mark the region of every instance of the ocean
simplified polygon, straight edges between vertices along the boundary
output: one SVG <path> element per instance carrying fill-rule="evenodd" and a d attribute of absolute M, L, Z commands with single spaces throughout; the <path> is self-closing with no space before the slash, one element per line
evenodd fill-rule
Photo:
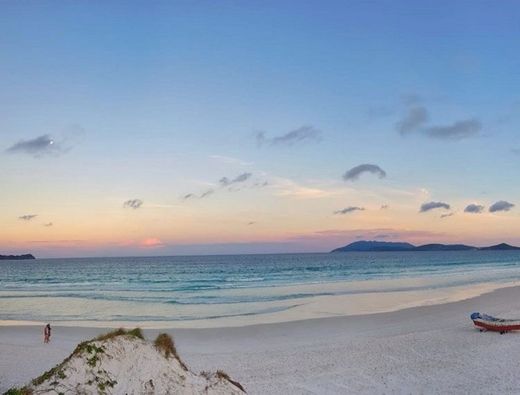
<path fill-rule="evenodd" d="M 493 289 L 520 281 L 520 251 L 464 251 L 460 252 L 403 252 L 203 256 L 92 258 L 68 259 L 40 259 L 32 261 L 0 261 L 0 321 L 34 321 L 90 325 L 111 323 L 144 322 L 176 326 L 187 322 L 211 325 L 211 321 L 235 323 L 256 323 L 324 316 L 320 311 L 324 303 L 333 306 L 340 312 L 366 313 L 386 310 L 377 302 L 384 299 L 389 311 L 389 295 L 398 296 L 396 303 L 403 307 L 432 303 L 432 295 L 437 295 L 438 302 L 448 301 L 450 292 L 493 283 Z M 308 312 L 314 307 L 313 315 Z"/>

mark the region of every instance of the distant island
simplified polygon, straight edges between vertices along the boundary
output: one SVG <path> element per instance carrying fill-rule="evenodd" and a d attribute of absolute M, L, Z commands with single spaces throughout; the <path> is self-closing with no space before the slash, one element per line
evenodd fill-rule
<path fill-rule="evenodd" d="M 471 250 L 488 251 L 497 251 L 520 250 L 520 247 L 517 247 L 504 243 L 487 247 L 477 247 L 460 244 L 429 244 L 418 246 L 404 242 L 363 241 L 357 241 L 343 247 L 337 248 L 331 251 L 332 253 L 343 252 L 387 252 L 396 251 L 400 252 L 411 251 L 467 251 Z"/>
<path fill-rule="evenodd" d="M 0 255 L 0 260 L 32 260 L 37 259 L 31 254 L 25 254 L 21 255 Z"/>

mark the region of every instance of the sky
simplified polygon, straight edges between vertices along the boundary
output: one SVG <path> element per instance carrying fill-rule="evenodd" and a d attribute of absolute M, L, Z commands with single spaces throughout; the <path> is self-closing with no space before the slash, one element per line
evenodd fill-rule
<path fill-rule="evenodd" d="M 491 1 L 248 1 L 103 2 L 99 1 L 2 1 L 0 7 L 0 253 L 31 253 L 44 257 L 313 252 L 325 251 L 361 239 L 392 241 L 462 243 L 486 245 L 504 241 L 520 245 L 520 72 L 520 3 L 503 0 L 498 7 Z"/>

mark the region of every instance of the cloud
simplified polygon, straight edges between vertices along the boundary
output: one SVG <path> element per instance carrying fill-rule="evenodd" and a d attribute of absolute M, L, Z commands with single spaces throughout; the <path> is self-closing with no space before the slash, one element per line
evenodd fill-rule
<path fill-rule="evenodd" d="M 143 201 L 139 199 L 132 199 L 124 202 L 123 206 L 126 208 L 138 209 L 143 205 Z"/>
<path fill-rule="evenodd" d="M 35 157 L 40 157 L 49 154 L 59 154 L 62 150 L 61 145 L 54 141 L 50 135 L 46 134 L 29 140 L 22 140 L 16 143 L 7 149 L 6 152 L 11 153 L 17 154 L 18 153 L 31 155 Z"/>
<path fill-rule="evenodd" d="M 428 202 L 421 205 L 420 212 L 422 213 L 441 208 L 444 209 L 448 210 L 452 207 L 448 204 L 443 202 L 435 202 L 431 201 L 433 202 Z"/>
<path fill-rule="evenodd" d="M 430 117 L 428 109 L 422 105 L 417 105 L 420 100 L 414 100 L 407 103 L 409 107 L 402 119 L 397 122 L 395 126 L 397 131 L 403 136 L 417 133 L 432 138 L 444 140 L 458 140 L 477 136 L 482 128 L 481 122 L 475 118 L 465 119 L 456 121 L 450 125 L 427 125 Z"/>
<path fill-rule="evenodd" d="M 208 190 L 202 193 L 199 197 L 201 199 L 205 198 L 211 195 L 215 192 L 213 189 L 209 189 L 211 190 Z"/>
<path fill-rule="evenodd" d="M 269 186 L 269 182 L 267 181 L 260 182 L 262 181 L 258 182 L 257 182 L 252 185 L 252 187 L 257 188 L 261 188 Z"/>
<path fill-rule="evenodd" d="M 153 248 L 164 247 L 165 245 L 160 239 L 156 238 L 147 238 L 139 243 L 139 246 L 143 248 Z"/>
<path fill-rule="evenodd" d="M 475 204 L 469 204 L 464 210 L 464 212 L 469 213 L 475 214 L 479 214 L 483 212 L 485 208 L 483 205 Z"/>
<path fill-rule="evenodd" d="M 189 193 L 183 196 L 182 199 L 185 200 L 199 199 L 203 199 L 211 195 L 215 192 L 213 189 L 210 189 L 200 194 Z"/>
<path fill-rule="evenodd" d="M 382 205 L 381 205 L 380 209 L 383 210 L 389 209 L 389 205 L 385 204 L 384 204 Z"/>
<path fill-rule="evenodd" d="M 53 225 L 53 223 L 51 222 L 47 222 L 49 223 L 44 223 L 43 226 L 46 227 L 52 227 Z"/>
<path fill-rule="evenodd" d="M 368 173 L 375 174 L 381 179 L 385 178 L 387 174 L 382 168 L 376 165 L 372 164 L 361 164 L 351 169 L 344 173 L 342 177 L 345 181 L 354 181 L 358 179 L 363 173 Z"/>
<path fill-rule="evenodd" d="M 498 201 L 489 207 L 489 212 L 493 213 L 495 212 L 506 211 L 510 211 L 515 205 L 509 202 L 505 201 Z"/>
<path fill-rule="evenodd" d="M 520 155 L 520 148 L 513 148 L 512 147 L 511 152 L 516 155 Z"/>
<path fill-rule="evenodd" d="M 249 226 L 257 224 L 256 223 L 256 221 L 251 221 L 246 224 Z"/>
<path fill-rule="evenodd" d="M 428 121 L 429 116 L 428 112 L 426 108 L 422 106 L 414 106 L 409 109 L 407 113 L 402 120 L 398 121 L 396 125 L 397 129 L 401 135 L 406 135 L 410 133 L 414 132 L 422 126 Z"/>
<path fill-rule="evenodd" d="M 293 180 L 281 177 L 273 177 L 271 187 L 274 191 L 275 195 L 287 198 L 302 199 L 320 199 L 329 197 L 339 193 L 327 189 L 319 188 L 312 186 L 303 185 Z M 340 193 L 344 193 L 342 189 Z"/>
<path fill-rule="evenodd" d="M 366 209 L 362 207 L 351 206 L 340 210 L 338 210 L 334 211 L 334 214 L 339 215 L 343 215 L 355 212 L 356 211 L 363 211 Z"/>
<path fill-rule="evenodd" d="M 455 215 L 455 214 L 451 212 L 452 213 L 443 214 L 439 217 L 442 219 L 450 217 Z"/>
<path fill-rule="evenodd" d="M 37 215 L 21 215 L 23 216 L 19 216 L 18 219 L 24 221 L 30 221 L 37 217 Z"/>
<path fill-rule="evenodd" d="M 303 126 L 299 128 L 282 135 L 270 138 L 266 137 L 265 132 L 257 132 L 256 137 L 257 143 L 259 146 L 266 145 L 274 146 L 281 145 L 291 146 L 295 144 L 310 141 L 318 142 L 322 140 L 322 132 L 312 126 Z"/>
<path fill-rule="evenodd" d="M 239 175 L 231 179 L 227 177 L 222 177 L 218 182 L 220 189 L 225 188 L 229 191 L 234 192 L 238 191 L 242 188 L 233 188 L 236 184 L 240 184 L 245 182 L 251 178 L 254 174 L 246 172 Z M 213 194 L 219 190 L 218 188 L 216 189 L 209 189 L 204 192 L 200 194 L 194 193 L 189 193 L 182 196 L 182 200 L 202 199 L 207 197 Z M 266 182 L 261 183 L 257 182 L 247 187 L 253 188 L 257 188 L 266 186 L 269 184 Z"/>
<path fill-rule="evenodd" d="M 478 135 L 482 127 L 481 122 L 476 119 L 470 119 L 466 120 L 458 121 L 451 125 L 445 126 L 435 126 L 427 128 L 424 131 L 428 136 L 439 139 L 446 139 L 457 140 L 472 137 Z"/>
<path fill-rule="evenodd" d="M 243 173 L 230 180 L 228 177 L 223 177 L 219 180 L 219 184 L 224 187 L 226 187 L 237 183 L 241 183 L 247 181 L 252 175 L 252 173 Z"/>

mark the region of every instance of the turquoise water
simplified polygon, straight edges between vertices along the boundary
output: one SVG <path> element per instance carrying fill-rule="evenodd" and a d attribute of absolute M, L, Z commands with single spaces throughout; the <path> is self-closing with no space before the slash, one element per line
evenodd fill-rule
<path fill-rule="evenodd" d="M 255 255 L 128 258 L 43 259 L 33 261 L 0 261 L 0 320 L 73 321 L 178 321 L 267 314 L 291 308 L 314 297 L 340 294 L 375 293 L 383 291 L 372 280 L 418 279 L 410 282 L 389 282 L 384 291 L 403 291 L 435 287 L 445 287 L 490 282 L 508 282 L 520 280 L 520 252 L 467 251 L 463 252 L 414 252 L 318 254 Z M 345 282 L 344 288 L 326 286 Z M 361 289 L 348 284 L 369 284 Z M 424 282 L 419 279 L 436 280 Z"/>

